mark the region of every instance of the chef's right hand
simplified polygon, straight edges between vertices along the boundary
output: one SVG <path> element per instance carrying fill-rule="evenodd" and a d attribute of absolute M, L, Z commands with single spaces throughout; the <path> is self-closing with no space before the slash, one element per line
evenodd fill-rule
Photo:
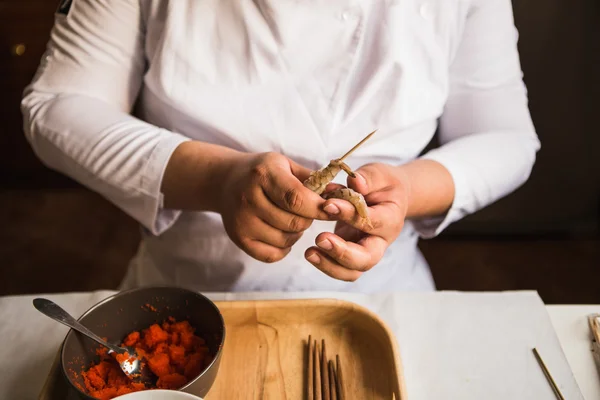
<path fill-rule="evenodd" d="M 303 186 L 302 182 L 308 177 L 311 171 L 299 165 L 283 155 L 273 152 L 257 154 L 239 153 L 239 155 L 228 160 L 221 186 L 217 211 L 221 214 L 226 231 L 233 242 L 253 258 L 269 263 L 281 260 L 290 252 L 292 245 L 298 241 L 304 232 L 311 224 L 314 219 L 330 220 L 329 216 L 321 210 L 325 200 L 318 195 Z"/>

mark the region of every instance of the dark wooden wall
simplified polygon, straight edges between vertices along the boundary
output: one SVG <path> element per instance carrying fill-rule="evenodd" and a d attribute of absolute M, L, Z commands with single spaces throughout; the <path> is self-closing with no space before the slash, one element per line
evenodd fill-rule
<path fill-rule="evenodd" d="M 74 182 L 45 168 L 33 154 L 22 132 L 22 117 L 20 111 L 20 101 L 23 89 L 31 81 L 45 48 L 53 21 L 53 14 L 58 4 L 57 0 L 0 0 L 0 167 L 0 188 L 26 188 L 35 189 L 65 187 L 77 187 Z"/>
<path fill-rule="evenodd" d="M 600 3 L 596 0 L 513 0 L 516 24 L 520 34 L 519 47 L 525 83 L 528 87 L 531 113 L 542 144 L 531 178 L 520 190 L 456 225 L 448 232 L 471 233 L 532 233 L 537 234 L 558 233 L 592 235 L 598 233 L 600 201 L 600 131 L 598 121 L 600 106 Z"/>

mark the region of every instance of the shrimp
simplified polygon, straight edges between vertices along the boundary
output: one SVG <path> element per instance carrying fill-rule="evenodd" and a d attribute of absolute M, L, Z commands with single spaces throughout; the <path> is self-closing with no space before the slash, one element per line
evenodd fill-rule
<path fill-rule="evenodd" d="M 351 177 L 355 178 L 356 176 L 349 166 L 339 159 L 335 159 L 330 161 L 329 165 L 319 170 L 312 172 L 309 177 L 303 183 L 305 187 L 320 195 L 324 192 L 328 184 L 334 180 L 338 173 L 342 170 L 346 172 Z"/>
<path fill-rule="evenodd" d="M 355 208 L 360 217 L 364 219 L 368 227 L 372 229 L 373 227 L 370 220 L 368 216 L 368 207 L 363 195 L 349 188 L 340 188 L 324 194 L 323 198 L 327 199 L 334 198 L 345 200 L 351 203 Z"/>
<path fill-rule="evenodd" d="M 332 182 L 340 171 L 344 171 L 350 176 L 355 178 L 356 176 L 349 166 L 344 163 L 344 159 L 354 152 L 360 146 L 373 135 L 377 131 L 373 131 L 351 149 L 344 155 L 338 159 L 331 160 L 327 166 L 311 173 L 309 177 L 303 182 L 303 186 L 322 196 L 328 184 Z M 326 193 L 323 197 L 328 199 L 331 198 L 339 198 L 348 201 L 353 204 L 360 216 L 365 219 L 369 227 L 372 227 L 370 220 L 368 219 L 367 204 L 362 195 L 349 188 L 342 188 Z"/>

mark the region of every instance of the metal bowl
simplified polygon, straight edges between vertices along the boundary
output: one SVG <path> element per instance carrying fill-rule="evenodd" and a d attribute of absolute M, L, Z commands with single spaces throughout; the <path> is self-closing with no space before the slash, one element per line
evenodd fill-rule
<path fill-rule="evenodd" d="M 210 365 L 195 378 L 178 390 L 198 396 L 205 397 L 214 382 L 219 368 L 225 335 L 225 326 L 223 318 L 215 304 L 203 295 L 186 289 L 175 287 L 143 287 L 118 293 L 94 305 L 80 317 L 79 321 L 100 336 L 106 338 L 109 342 L 119 344 L 131 331 L 145 329 L 155 323 L 161 323 L 170 316 L 178 320 L 187 320 L 206 341 L 210 351 L 214 358 Z M 79 399 L 94 399 L 82 391 L 85 387 L 81 373 L 82 369 L 87 369 L 91 364 L 100 361 L 95 351 L 99 347 L 97 343 L 73 330 L 69 330 L 61 349 L 61 369 L 65 378 Z"/>

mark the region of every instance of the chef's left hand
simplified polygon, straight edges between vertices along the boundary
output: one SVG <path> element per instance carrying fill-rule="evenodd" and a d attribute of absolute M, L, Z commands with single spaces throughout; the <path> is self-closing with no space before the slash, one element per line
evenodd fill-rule
<path fill-rule="evenodd" d="M 364 195 L 366 201 L 369 206 L 368 211 L 371 227 L 359 216 L 351 203 L 340 199 L 329 199 L 323 206 L 325 211 L 337 222 L 334 233 L 324 232 L 318 235 L 315 241 L 317 245 L 306 250 L 305 255 L 306 259 L 327 275 L 340 280 L 355 281 L 365 272 L 369 270 L 379 262 L 388 246 L 396 239 L 402 229 L 406 215 L 409 191 L 407 181 L 396 167 L 378 163 L 366 165 L 355 171 L 357 178 L 348 178 L 348 187 Z"/>

